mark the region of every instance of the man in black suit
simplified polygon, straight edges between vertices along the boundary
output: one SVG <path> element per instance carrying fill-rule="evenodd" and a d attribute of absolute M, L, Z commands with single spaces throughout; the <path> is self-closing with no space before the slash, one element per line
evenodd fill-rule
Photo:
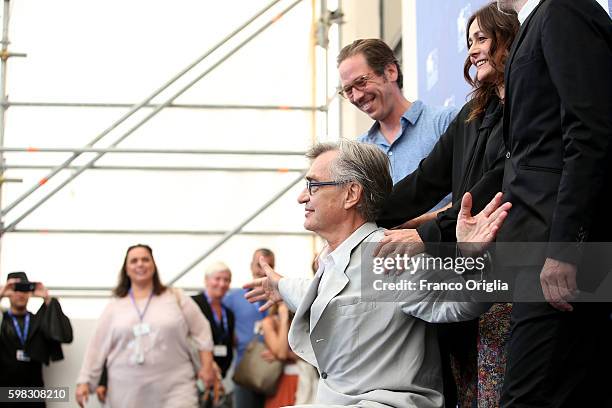
<path fill-rule="evenodd" d="M 518 11 L 521 28 L 506 63 L 505 86 L 504 140 L 508 151 L 503 186 L 504 198 L 514 206 L 498 235 L 498 241 L 547 243 L 542 251 L 532 250 L 504 259 L 505 266 L 518 276 L 515 293 L 522 295 L 530 288 L 537 288 L 542 302 L 515 302 L 512 319 L 512 335 L 509 345 L 508 362 L 501 407 L 611 407 L 612 401 L 607 375 L 601 375 L 598 369 L 611 367 L 611 336 L 610 304 L 576 302 L 577 289 L 593 291 L 610 270 L 609 255 L 588 242 L 612 242 L 612 220 L 609 216 L 612 180 L 612 22 L 604 10 L 593 0 L 497 0 L 500 8 Z"/>

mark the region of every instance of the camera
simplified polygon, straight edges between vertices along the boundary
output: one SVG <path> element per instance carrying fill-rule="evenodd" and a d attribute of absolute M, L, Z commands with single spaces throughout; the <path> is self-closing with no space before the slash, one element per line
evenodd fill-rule
<path fill-rule="evenodd" d="M 14 284 L 14 291 L 21 292 L 32 292 L 35 290 L 36 286 L 36 282 L 19 282 Z"/>

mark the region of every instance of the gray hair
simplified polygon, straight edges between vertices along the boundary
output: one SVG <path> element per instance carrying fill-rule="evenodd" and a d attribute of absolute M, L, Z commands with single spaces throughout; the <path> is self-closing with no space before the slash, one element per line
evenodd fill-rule
<path fill-rule="evenodd" d="M 329 151 L 339 151 L 338 156 L 332 164 L 330 170 L 333 181 L 354 181 L 362 186 L 363 193 L 358 205 L 357 209 L 366 221 L 375 221 L 378 214 L 384 203 L 391 193 L 393 185 L 389 169 L 390 165 L 388 157 L 375 145 L 357 142 L 345 139 L 341 139 L 338 143 L 319 143 L 315 145 L 306 153 L 306 157 L 312 160 Z"/>
<path fill-rule="evenodd" d="M 219 272 L 226 271 L 230 272 L 230 276 L 231 275 L 231 271 L 230 269 L 225 263 L 221 262 L 215 262 L 207 267 L 205 271 L 205 277 L 208 278 L 212 276 L 214 274 Z"/>

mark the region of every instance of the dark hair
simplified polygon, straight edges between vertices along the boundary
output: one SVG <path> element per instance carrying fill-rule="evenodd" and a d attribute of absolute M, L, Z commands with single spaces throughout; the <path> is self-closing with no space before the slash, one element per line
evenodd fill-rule
<path fill-rule="evenodd" d="M 143 248 L 149 252 L 154 266 L 153 285 L 153 291 L 155 295 L 161 295 L 167 288 L 160 281 L 158 270 L 153 256 L 153 252 L 150 246 L 142 244 L 138 244 L 131 246 L 127 249 L 122 267 L 119 274 L 119 278 L 117 286 L 113 290 L 113 294 L 118 297 L 126 297 L 131 287 L 131 281 L 127 273 L 127 263 L 129 252 L 136 248 Z"/>
<path fill-rule="evenodd" d="M 400 65 L 391 48 L 383 41 L 379 39 L 358 39 L 349 45 L 345 46 L 340 52 L 337 58 L 337 63 L 338 67 L 345 59 L 361 53 L 365 58 L 367 63 L 378 76 L 383 76 L 386 67 L 390 64 L 395 64 L 398 74 L 396 82 L 401 90 L 403 86 L 403 76 Z"/>
<path fill-rule="evenodd" d="M 479 82 L 476 77 L 472 78 L 469 72 L 472 65 L 469 53 L 464 64 L 464 79 L 474 88 L 469 97 L 473 102 L 471 111 L 466 121 L 472 121 L 484 113 L 491 98 L 496 96 L 497 88 L 504 83 L 504 72 L 505 64 L 509 54 L 509 50 L 520 28 L 516 13 L 512 12 L 500 12 L 495 1 L 477 10 L 469 19 L 467 23 L 466 40 L 469 48 L 469 29 L 473 22 L 477 19 L 480 28 L 491 40 L 491 45 L 489 51 L 489 63 L 495 72 L 494 80 L 483 83 Z"/>

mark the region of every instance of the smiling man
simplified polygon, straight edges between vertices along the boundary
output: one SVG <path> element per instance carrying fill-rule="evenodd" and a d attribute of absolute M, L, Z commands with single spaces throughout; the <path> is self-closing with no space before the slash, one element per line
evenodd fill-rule
<path fill-rule="evenodd" d="M 403 79 L 401 68 L 390 47 L 380 39 L 359 39 L 343 48 L 337 58 L 338 68 L 342 87 L 340 94 L 361 111 L 367 114 L 375 122 L 368 132 L 357 139 L 362 142 L 376 144 L 388 157 L 391 164 L 391 174 L 394 184 L 415 170 L 422 159 L 427 156 L 439 138 L 444 132 L 459 110 L 454 107 L 431 107 L 420 101 L 410 102 L 402 95 Z M 437 208 L 441 207 L 450 201 L 448 196 Z"/>
<path fill-rule="evenodd" d="M 383 237 L 383 229 L 377 227 L 374 221 L 381 206 L 391 191 L 392 185 L 387 157 L 373 145 L 343 140 L 338 144 L 325 143 L 314 146 L 306 156 L 313 160 L 306 177 L 307 185 L 297 198 L 305 209 L 304 227 L 325 239 L 328 244 L 319 257 L 319 267 L 313 279 L 285 278 L 273 271 L 263 258 L 259 260 L 266 272 L 266 277 L 258 279 L 245 286 L 253 289 L 246 297 L 252 302 L 268 300 L 263 309 L 282 299 L 296 313 L 289 332 L 289 343 L 294 352 L 318 369 L 320 376 L 316 406 L 431 408 L 444 406 L 440 362 L 435 329 L 424 321 L 452 321 L 472 318 L 484 311 L 482 304 L 432 301 L 428 292 L 418 293 L 414 302 L 376 301 L 363 297 L 361 283 L 367 275 L 370 258 L 366 255 Z M 458 225 L 465 225 L 463 237 L 470 235 L 472 242 L 489 242 L 510 204 L 501 205 L 501 194 L 488 207 L 486 217 L 471 217 L 467 199 Z"/>

